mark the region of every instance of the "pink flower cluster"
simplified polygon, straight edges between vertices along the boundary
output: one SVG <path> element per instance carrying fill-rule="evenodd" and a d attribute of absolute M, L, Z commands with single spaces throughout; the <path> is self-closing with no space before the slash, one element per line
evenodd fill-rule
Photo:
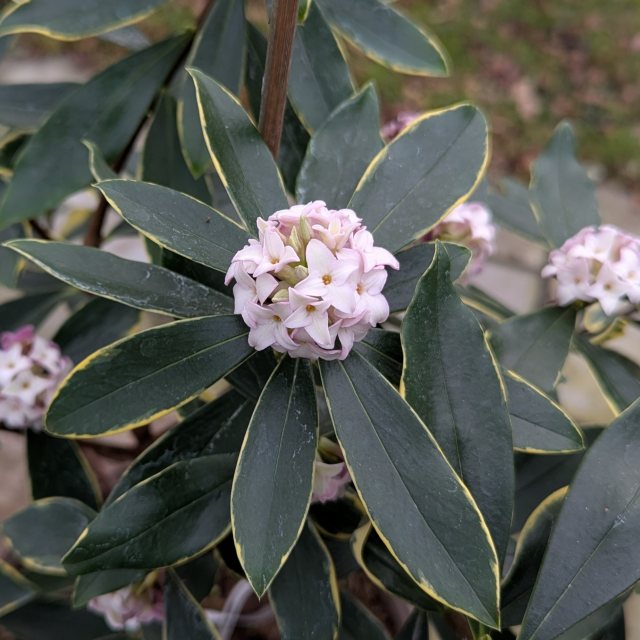
<path fill-rule="evenodd" d="M 62 355 L 57 345 L 36 335 L 32 326 L 25 326 L 14 332 L 7 332 L 0 334 L 0 422 L 9 428 L 22 429 L 31 428 L 38 431 L 42 428 L 44 413 L 56 389 L 64 377 L 72 367 L 71 361 Z"/>
<path fill-rule="evenodd" d="M 125 630 L 131 632 L 138 631 L 142 625 L 154 622 L 161 622 L 165 619 L 163 589 L 162 582 L 156 581 L 152 585 L 143 584 L 127 586 L 116 591 L 98 596 L 90 600 L 87 606 L 90 610 L 103 615 L 109 627 L 116 631 Z"/>
<path fill-rule="evenodd" d="M 552 251 L 549 256 L 549 262 L 542 271 L 543 278 L 555 278 L 555 299 L 561 307 L 578 300 L 590 303 L 598 302 L 607 316 L 623 315 L 631 311 L 640 303 L 640 238 L 625 232 L 611 225 L 603 225 L 598 227 L 586 227 L 570 238 L 558 249 Z"/>
<path fill-rule="evenodd" d="M 491 211 L 481 202 L 467 202 L 457 206 L 451 211 L 432 229 L 426 235 L 424 239 L 428 241 L 437 239 L 447 242 L 453 242 L 467 247 L 473 253 L 467 272 L 470 276 L 475 275 L 482 270 L 487 258 L 493 254 L 496 229 L 492 221 Z"/>
<path fill-rule="evenodd" d="M 389 314 L 389 306 L 382 291 L 387 279 L 386 265 L 398 270 L 400 264 L 390 252 L 374 245 L 373 237 L 352 210 L 329 210 L 321 200 L 275 212 L 266 220 L 258 218 L 259 240 L 253 239 L 234 256 L 226 278 L 227 285 L 234 279 L 235 313 L 241 314 L 249 329 L 249 344 L 259 351 L 269 347 L 293 357 L 336 359 L 346 358 L 355 342 L 362 340 L 370 328 L 386 320 Z"/>

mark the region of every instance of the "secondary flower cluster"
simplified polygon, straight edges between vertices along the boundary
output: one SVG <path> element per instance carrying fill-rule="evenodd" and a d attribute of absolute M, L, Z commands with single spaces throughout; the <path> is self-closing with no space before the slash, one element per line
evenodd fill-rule
<path fill-rule="evenodd" d="M 555 277 L 555 297 L 558 304 L 564 306 L 578 300 L 591 303 L 597 301 L 607 315 L 613 316 L 625 314 L 633 310 L 640 302 L 640 238 L 625 232 L 611 225 L 603 225 L 598 227 L 586 227 L 570 238 L 558 249 L 552 251 L 549 256 L 549 262 L 542 271 L 542 276 L 546 278 Z"/>
<path fill-rule="evenodd" d="M 56 389 L 64 377 L 72 367 L 71 361 L 62 355 L 57 345 L 36 335 L 32 326 L 25 326 L 14 332 L 7 332 L 0 334 L 0 422 L 7 427 L 19 429 L 31 428 L 37 430 L 42 428 L 44 413 Z"/>
<path fill-rule="evenodd" d="M 321 200 L 275 212 L 266 220 L 258 219 L 259 240 L 253 239 L 234 256 L 226 278 L 227 284 L 234 280 L 235 312 L 241 314 L 250 329 L 249 344 L 259 351 L 269 347 L 294 357 L 336 359 L 346 358 L 355 342 L 362 340 L 370 328 L 386 320 L 389 314 L 389 306 L 382 291 L 387 279 L 386 265 L 398 270 L 399 263 L 390 252 L 374 245 L 373 237 L 352 210 L 329 210 Z"/>
<path fill-rule="evenodd" d="M 126 586 L 116 591 L 98 596 L 89 601 L 87 606 L 90 610 L 103 615 L 110 629 L 118 631 L 123 630 L 133 632 L 138 631 L 142 625 L 154 622 L 163 622 L 165 615 L 163 590 L 163 580 L 154 579 L 152 583 L 144 582 L 137 585 Z"/>
<path fill-rule="evenodd" d="M 482 271 L 487 258 L 494 253 L 496 229 L 492 219 L 492 213 L 484 203 L 476 201 L 460 204 L 452 210 L 432 229 L 423 237 L 423 241 L 432 241 L 437 239 L 461 244 L 469 249 L 472 253 L 471 261 L 467 271 L 467 276 L 472 276 Z M 387 122 L 381 129 L 381 135 L 385 140 L 390 141 L 397 137 L 404 129 L 412 124 L 421 115 L 417 112 L 405 111 L 399 113 L 395 118 Z"/>
<path fill-rule="evenodd" d="M 469 202 L 457 205 L 446 217 L 427 233 L 424 239 L 428 241 L 437 239 L 464 245 L 471 251 L 472 257 L 467 272 L 471 276 L 480 272 L 483 268 L 487 258 L 494 253 L 494 243 L 496 231 L 495 226 L 492 221 L 491 211 L 481 202 Z"/>

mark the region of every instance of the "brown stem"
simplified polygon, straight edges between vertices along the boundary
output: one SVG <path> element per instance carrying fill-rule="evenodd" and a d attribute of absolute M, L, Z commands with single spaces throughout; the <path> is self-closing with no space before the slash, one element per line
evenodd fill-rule
<path fill-rule="evenodd" d="M 283 126 L 284 113 L 286 104 L 288 78 L 297 18 L 297 0 L 274 0 L 273 5 L 269 35 L 265 73 L 259 123 L 260 132 L 275 159 L 278 155 Z"/>

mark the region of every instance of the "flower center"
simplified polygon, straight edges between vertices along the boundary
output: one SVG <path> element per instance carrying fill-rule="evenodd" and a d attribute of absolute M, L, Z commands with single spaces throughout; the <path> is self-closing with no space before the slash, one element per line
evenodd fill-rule
<path fill-rule="evenodd" d="M 274 315 L 273 318 L 274 321 L 277 322 L 282 322 L 282 318 L 278 315 Z"/>
<path fill-rule="evenodd" d="M 323 284 L 327 285 L 331 284 L 332 280 L 332 276 L 328 274 L 326 274 L 322 276 L 322 280 Z"/>
<path fill-rule="evenodd" d="M 306 311 L 310 313 L 315 311 L 316 309 L 314 305 L 308 304 L 306 307 Z"/>

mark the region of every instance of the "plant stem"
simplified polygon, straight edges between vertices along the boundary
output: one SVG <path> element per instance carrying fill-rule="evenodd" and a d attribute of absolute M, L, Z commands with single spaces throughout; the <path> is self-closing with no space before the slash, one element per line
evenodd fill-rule
<path fill-rule="evenodd" d="M 50 234 L 48 232 L 36 219 L 29 220 L 29 224 L 33 231 L 41 238 L 47 240 L 51 240 Z"/>
<path fill-rule="evenodd" d="M 260 132 L 275 159 L 278 155 L 282 132 L 287 93 L 288 78 L 297 18 L 297 0 L 274 0 L 269 33 L 267 54 L 259 123 Z"/>

